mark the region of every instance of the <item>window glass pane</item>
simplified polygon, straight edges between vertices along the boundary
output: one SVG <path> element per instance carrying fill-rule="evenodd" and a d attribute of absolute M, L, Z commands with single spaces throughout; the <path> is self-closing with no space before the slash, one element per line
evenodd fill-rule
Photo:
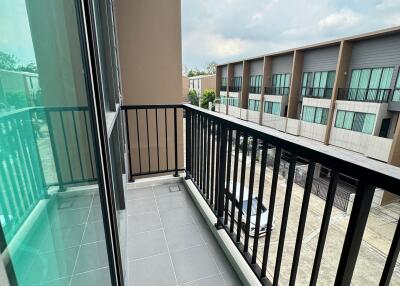
<path fill-rule="evenodd" d="M 338 110 L 337 112 L 336 119 L 335 127 L 340 128 L 344 127 L 343 126 L 345 114 L 345 111 Z"/>
<path fill-rule="evenodd" d="M 274 102 L 272 106 L 272 114 L 276 115 L 280 115 L 280 107 L 281 107 L 280 103 L 276 102 Z"/>
<path fill-rule="evenodd" d="M 333 88 L 334 83 L 335 79 L 335 75 L 336 73 L 335 71 L 332 71 L 328 72 L 326 87 L 329 88 Z"/>
<path fill-rule="evenodd" d="M 320 83 L 319 87 L 321 88 L 325 88 L 326 86 L 328 74 L 328 72 L 322 72 L 321 75 Z"/>
<path fill-rule="evenodd" d="M 353 131 L 361 132 L 363 128 L 364 121 L 365 115 L 365 113 L 355 113 L 354 118 L 354 122 L 352 128 Z"/>
<path fill-rule="evenodd" d="M 308 73 L 303 73 L 303 76 L 302 87 L 306 87 L 307 86 L 308 78 Z"/>
<path fill-rule="evenodd" d="M 321 77 L 321 72 L 317 72 L 315 73 L 314 74 L 313 87 L 316 88 L 320 87 L 319 86 L 320 81 Z"/>
<path fill-rule="evenodd" d="M 379 85 L 382 73 L 382 68 L 375 68 L 377 69 L 373 69 L 371 73 L 371 76 L 369 84 L 369 88 L 370 90 L 368 91 L 367 98 L 369 100 L 374 100 L 376 99 L 377 91 L 378 87 L 379 89 Z"/>
<path fill-rule="evenodd" d="M 371 71 L 371 69 L 363 69 L 361 72 L 359 86 L 358 85 L 359 90 L 357 92 L 356 98 L 359 100 L 364 100 L 366 97 L 367 89 L 370 77 Z"/>
<path fill-rule="evenodd" d="M 320 124 L 322 120 L 322 116 L 323 110 L 322 108 L 316 108 L 315 118 L 314 122 L 317 123 L 319 123 Z"/>
<path fill-rule="evenodd" d="M 384 68 L 382 74 L 381 82 L 380 83 L 379 88 L 382 89 L 386 89 L 384 90 L 380 90 L 378 93 L 378 98 L 381 100 L 385 100 L 388 98 L 389 94 L 389 89 L 391 84 L 393 73 L 393 68 Z"/>
<path fill-rule="evenodd" d="M 348 96 L 350 100 L 353 99 L 355 99 L 357 94 L 357 90 L 359 83 L 361 74 L 361 70 L 357 69 L 352 71 L 351 79 L 349 87 L 349 92 Z"/>
<path fill-rule="evenodd" d="M 363 133 L 372 134 L 374 126 L 375 120 L 375 114 L 367 114 L 365 115 L 364 124 L 362 130 Z"/>
<path fill-rule="evenodd" d="M 322 124 L 326 125 L 327 123 L 328 116 L 328 112 L 329 112 L 327 108 L 323 108 L 321 123 Z"/>
<path fill-rule="evenodd" d="M 286 74 L 285 81 L 285 85 L 283 86 L 287 87 L 290 87 L 290 81 L 291 75 L 290 74 Z"/>
<path fill-rule="evenodd" d="M 354 116 L 354 112 L 346 112 L 344 119 L 343 126 L 344 129 L 349 129 L 349 131 L 352 127 L 353 120 Z"/>
<path fill-rule="evenodd" d="M 303 120 L 307 122 L 314 122 L 315 114 L 315 107 L 304 106 L 303 111 Z"/>

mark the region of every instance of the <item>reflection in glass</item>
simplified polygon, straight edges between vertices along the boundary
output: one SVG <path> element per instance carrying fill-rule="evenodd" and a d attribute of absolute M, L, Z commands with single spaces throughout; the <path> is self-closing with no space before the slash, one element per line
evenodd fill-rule
<path fill-rule="evenodd" d="M 0 2 L 0 24 L 1 28 L 0 59 L 0 247 L 11 284 L 26 285 L 85 285 L 98 283 L 111 285 L 102 214 L 97 183 L 97 168 L 93 146 L 94 142 L 89 111 L 87 104 L 84 67 L 82 63 L 80 40 L 74 1 L 48 0 L 35 1 L 7 0 Z"/>

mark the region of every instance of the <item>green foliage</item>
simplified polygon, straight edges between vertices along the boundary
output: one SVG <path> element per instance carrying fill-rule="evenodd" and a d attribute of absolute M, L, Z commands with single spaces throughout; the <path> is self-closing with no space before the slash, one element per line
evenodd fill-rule
<path fill-rule="evenodd" d="M 6 100 L 9 106 L 14 106 L 16 109 L 23 108 L 27 107 L 28 105 L 26 96 L 24 92 L 8 92 L 6 95 Z"/>
<path fill-rule="evenodd" d="M 216 67 L 217 65 L 215 61 L 211 62 L 207 65 L 206 70 L 200 70 L 196 68 L 194 69 L 189 69 L 187 73 L 187 76 L 190 77 L 204 75 L 211 75 L 216 73 Z"/>
<path fill-rule="evenodd" d="M 19 59 L 14 55 L 5 53 L 0 51 L 0 69 L 12 71 L 22 71 L 26 72 L 37 73 L 38 72 L 36 64 L 32 62 L 26 65 L 23 65 L 19 64 Z"/>
<path fill-rule="evenodd" d="M 197 94 L 195 90 L 190 90 L 188 95 L 188 99 L 191 104 L 197 106 L 199 105 L 199 100 Z"/>
<path fill-rule="evenodd" d="M 202 97 L 201 98 L 201 107 L 207 109 L 209 104 L 209 102 L 211 102 L 213 103 L 215 99 L 215 91 L 211 89 L 206 89 L 203 93 Z"/>

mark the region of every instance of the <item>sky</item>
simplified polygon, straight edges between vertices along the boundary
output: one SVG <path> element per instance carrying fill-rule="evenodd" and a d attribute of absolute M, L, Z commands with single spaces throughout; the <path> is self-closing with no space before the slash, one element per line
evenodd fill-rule
<path fill-rule="evenodd" d="M 400 25 L 400 0 L 259 0 L 182 0 L 182 33 L 183 65 L 188 68 L 194 68 L 203 69 L 210 62 L 222 63 L 272 52 L 343 37 Z"/>

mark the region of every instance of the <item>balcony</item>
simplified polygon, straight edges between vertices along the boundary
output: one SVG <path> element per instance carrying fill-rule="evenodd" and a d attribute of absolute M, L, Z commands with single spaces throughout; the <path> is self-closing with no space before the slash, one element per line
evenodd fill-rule
<path fill-rule="evenodd" d="M 121 209 L 119 223 L 120 245 L 126 245 L 126 250 L 121 253 L 131 285 L 195 285 L 201 283 L 208 285 L 242 285 L 299 284 L 379 284 L 400 284 L 400 276 L 397 263 L 400 235 L 399 217 L 400 207 L 398 203 L 371 207 L 376 187 L 399 196 L 400 173 L 398 168 L 294 136 L 192 106 L 178 104 L 171 105 L 123 106 L 127 152 L 126 175 L 129 181 L 127 189 L 122 190 L 124 205 Z M 6 196 L 7 201 L 1 201 L 14 216 L 2 216 L 8 228 L 18 226 L 25 231 L 17 233 L 9 249 L 20 252 L 26 274 L 23 285 L 36 285 L 38 281 L 61 283 L 66 280 L 71 285 L 82 285 L 88 276 L 107 280 L 107 254 L 104 247 L 106 239 L 102 234 L 101 200 L 95 192 L 96 173 L 90 165 L 90 159 L 82 156 L 82 161 L 73 161 L 72 152 L 80 152 L 90 156 L 93 151 L 89 137 L 76 135 L 90 133 L 90 125 L 86 123 L 87 108 L 58 107 L 54 108 L 31 108 L 8 114 L 0 118 L 1 139 L 7 148 L 14 148 L 12 155 L 0 157 L 3 165 L 12 165 L 17 157 L 27 165 L 19 166 L 32 175 L 30 182 L 33 186 L 48 185 L 46 193 L 24 193 L 30 188 L 22 188 L 18 196 L 27 197 L 30 204 L 21 204 L 19 209 L 11 209 L 16 197 Z M 63 227 L 57 233 L 57 245 L 49 245 L 37 226 L 43 224 L 50 229 L 55 221 L 61 222 Z M 55 272 L 46 272 L 44 265 L 61 253 L 68 254 L 68 263 L 54 266 Z M 353 178 L 357 183 L 351 196 L 343 190 L 343 176 Z M 20 136 L 19 128 L 31 130 L 33 141 Z M 4 177 L 19 176 L 17 168 L 1 169 L 8 174 Z M 46 170 L 55 166 L 60 170 L 56 177 L 48 177 Z M 84 256 L 93 252 L 100 253 L 102 259 L 87 260 Z M 321 165 L 330 170 L 323 176 L 319 176 Z M 38 219 L 36 209 L 44 209 L 43 218 Z M 46 155 L 45 160 L 37 160 L 38 152 Z M 61 134 L 64 140 L 54 141 L 55 134 Z M 26 221 L 32 223 L 30 228 L 20 227 Z"/>
<path fill-rule="evenodd" d="M 309 98 L 324 99 L 329 99 L 332 97 L 332 93 L 333 89 L 331 88 L 303 88 L 302 91 L 303 97 Z"/>
<path fill-rule="evenodd" d="M 176 141 L 172 147 L 175 151 L 165 158 L 174 158 L 165 172 L 179 173 L 179 159 L 184 158 L 186 172 L 182 183 L 204 217 L 209 217 L 207 221 L 233 267 L 243 280 L 243 261 L 262 285 L 277 283 L 287 285 L 295 281 L 299 284 L 332 284 L 347 285 L 351 283 L 378 284 L 392 279 L 392 283 L 398 283 L 400 277 L 394 269 L 397 261 L 400 231 L 397 211 L 392 213 L 396 219 L 390 224 L 385 224 L 385 218 L 379 214 L 390 209 L 400 210 L 397 202 L 388 208 L 377 206 L 371 208 L 376 187 L 395 194 L 400 194 L 397 187 L 400 181 L 399 169 L 349 152 L 276 131 L 251 123 L 188 105 L 172 108 L 185 109 L 184 131 L 184 153 Z M 352 196 L 343 194 L 342 176 L 353 178 L 357 182 Z M 148 142 L 144 142 L 143 147 L 131 145 L 131 150 L 152 150 L 151 158 L 166 153 L 165 147 L 147 148 Z M 152 172 L 146 169 L 147 163 L 138 163 L 130 178 L 136 178 L 142 174 L 137 169 L 141 166 L 143 175 Z M 328 176 L 320 177 L 316 171 L 321 165 L 329 169 Z M 124 107 L 127 112 L 143 107 Z M 382 244 L 376 242 L 376 235 L 381 237 Z M 175 215 L 178 220 L 188 215 Z M 147 105 L 150 115 L 152 107 Z M 139 136 L 149 138 L 145 133 Z M 131 153 L 130 158 L 138 158 Z M 141 182 L 139 178 L 134 184 Z M 242 254 L 239 258 L 236 252 Z"/>
<path fill-rule="evenodd" d="M 249 93 L 254 94 L 261 94 L 261 86 L 250 86 L 249 89 Z"/>
<path fill-rule="evenodd" d="M 267 95 L 273 95 L 288 96 L 289 94 L 290 88 L 288 87 L 265 87 L 264 90 L 264 94 Z"/>
<path fill-rule="evenodd" d="M 240 86 L 230 86 L 229 88 L 229 92 L 240 92 L 242 87 Z"/>
<path fill-rule="evenodd" d="M 340 88 L 339 87 L 337 100 L 354 101 L 366 102 L 377 103 L 387 103 L 392 91 L 391 89 L 371 89 L 349 88 Z"/>

